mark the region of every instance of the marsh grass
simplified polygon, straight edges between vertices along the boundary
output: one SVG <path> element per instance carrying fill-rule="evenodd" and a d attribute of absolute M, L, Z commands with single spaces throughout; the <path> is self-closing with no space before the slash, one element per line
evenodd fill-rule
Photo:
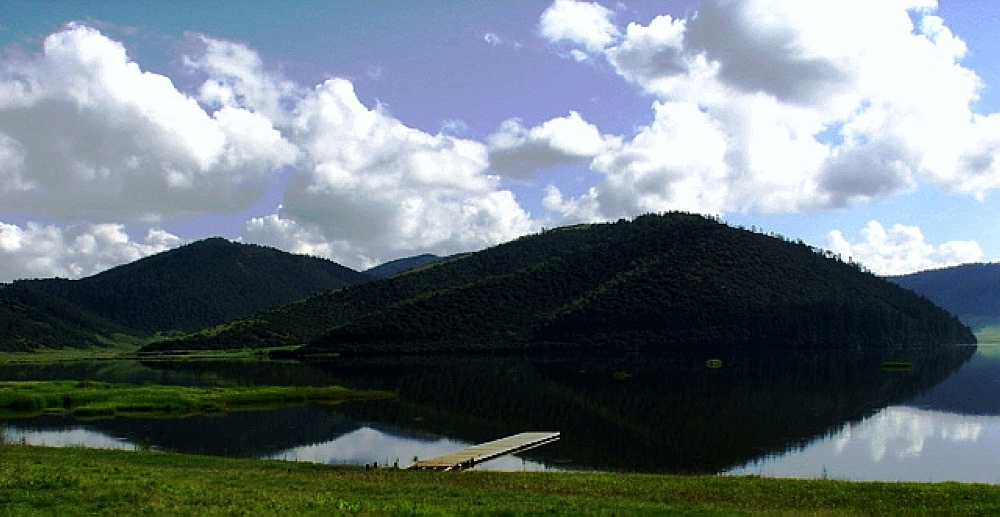
<path fill-rule="evenodd" d="M 637 474 L 467 471 L 445 472 L 375 469 L 247 459 L 217 458 L 153 452 L 50 448 L 7 445 L 0 448 L 0 514 L 73 515 L 99 513 L 196 515 L 211 514 L 242 514 L 323 515 L 347 513 L 368 514 L 553 514 L 576 515 L 599 514 L 630 515 L 689 513 L 701 514 L 864 515 L 905 514 L 995 514 L 1000 511 L 1000 486 L 951 483 L 929 484 L 777 479 L 753 477 L 703 476 L 695 477 Z"/>
<path fill-rule="evenodd" d="M 307 402 L 336 403 L 351 400 L 386 398 L 393 397 L 392 393 L 380 391 L 356 391 L 337 386 L 317 387 L 285 386 L 231 387 L 202 387 L 120 384 L 91 381 L 67 381 L 34 381 L 0 382 L 0 416 L 30 416 L 44 413 L 70 414 L 78 418 L 109 418 L 119 416 L 161 416 L 172 417 L 303 404 Z"/>

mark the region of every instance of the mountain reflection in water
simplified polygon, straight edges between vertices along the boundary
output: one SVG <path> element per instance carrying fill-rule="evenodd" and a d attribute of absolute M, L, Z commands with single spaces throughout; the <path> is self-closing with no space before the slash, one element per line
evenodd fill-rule
<path fill-rule="evenodd" d="M 175 420 L 120 419 L 85 422 L 49 417 L 4 422 L 13 438 L 28 429 L 47 430 L 77 426 L 144 446 L 195 453 L 284 458 L 339 463 L 399 462 L 406 467 L 416 455 L 422 458 L 523 431 L 546 430 L 562 431 L 562 440 L 509 460 L 511 470 L 552 467 L 620 471 L 687 473 L 743 472 L 785 475 L 773 460 L 810 451 L 810 447 L 831 447 L 845 459 L 859 455 L 856 443 L 841 437 L 870 434 L 868 452 L 884 439 L 883 459 L 897 454 L 899 435 L 915 444 L 948 436 L 955 439 L 976 432 L 973 426 L 935 427 L 931 434 L 919 432 L 929 410 L 898 407 L 901 403 L 933 395 L 931 389 L 963 365 L 976 352 L 974 347 L 948 347 L 895 352 L 789 352 L 770 354 L 720 354 L 669 358 L 644 356 L 585 358 L 459 357 L 347 358 L 304 364 L 151 363 L 114 368 L 120 377 L 123 371 L 193 383 L 339 384 L 359 388 L 391 389 L 400 394 L 397 400 L 305 407 Z M 837 469 L 836 465 L 819 464 L 800 475 L 863 478 Z M 914 368 L 894 371 L 881 367 L 886 360 L 908 361 Z M 980 437 L 991 424 L 980 421 Z"/>

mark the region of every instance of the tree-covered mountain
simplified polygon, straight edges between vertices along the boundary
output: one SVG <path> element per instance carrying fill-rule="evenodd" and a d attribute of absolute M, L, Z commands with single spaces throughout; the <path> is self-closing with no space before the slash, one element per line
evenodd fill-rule
<path fill-rule="evenodd" d="M 979 328 L 1000 325 L 1000 263 L 975 263 L 945 268 L 925 271 L 901 276 L 887 277 L 893 282 L 926 297 L 936 304 L 955 314 L 966 324 L 974 328 Z"/>
<path fill-rule="evenodd" d="M 324 259 L 291 254 L 267 247 L 233 242 L 220 238 L 210 238 L 126 264 L 80 280 L 50 279 L 17 281 L 8 288 L 15 291 L 27 290 L 43 293 L 139 333 L 150 333 L 179 330 L 190 331 L 244 317 L 325 291 L 370 281 L 371 277 Z"/>
<path fill-rule="evenodd" d="M 78 307 L 59 298 L 34 289 L 15 289 L 8 285 L 0 285 L 0 351 L 26 352 L 46 348 L 89 348 L 106 346 L 112 342 L 117 334 L 127 333 L 126 329 Z"/>
<path fill-rule="evenodd" d="M 510 350 L 552 347 L 686 349 L 694 347 L 755 348 L 808 348 L 813 347 L 884 348 L 918 344 L 974 342 L 974 335 L 953 316 L 911 292 L 810 247 L 732 227 L 698 215 L 673 213 L 608 224 L 587 224 L 551 230 L 375 282 L 328 293 L 247 319 L 196 333 L 184 339 L 158 343 L 149 348 L 220 348 L 306 344 L 305 353 L 379 353 Z"/>

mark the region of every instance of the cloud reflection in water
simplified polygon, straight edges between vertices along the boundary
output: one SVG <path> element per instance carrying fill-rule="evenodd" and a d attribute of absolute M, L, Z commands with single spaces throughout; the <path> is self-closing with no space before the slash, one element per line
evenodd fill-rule
<path fill-rule="evenodd" d="M 763 458 L 729 471 L 730 474 L 753 474 L 782 477 L 825 477 L 856 480 L 964 481 L 971 482 L 1000 483 L 1000 472 L 995 468 L 1000 462 L 1000 417 L 960 415 L 893 405 L 860 422 L 846 425 L 837 433 L 785 454 Z"/>

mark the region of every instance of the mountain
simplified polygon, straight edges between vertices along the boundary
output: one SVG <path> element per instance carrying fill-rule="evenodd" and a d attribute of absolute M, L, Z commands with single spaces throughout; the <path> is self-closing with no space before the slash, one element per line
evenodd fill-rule
<path fill-rule="evenodd" d="M 979 328 L 1000 325 L 1000 263 L 975 263 L 933 270 L 929 270 L 901 276 L 888 277 L 888 280 L 928 298 L 933 302 L 956 315 L 966 324 L 974 328 Z"/>
<path fill-rule="evenodd" d="M 80 280 L 52 279 L 16 281 L 9 289 L 35 291 L 49 295 L 114 323 L 144 334 L 172 331 L 190 331 L 244 317 L 325 291 L 368 282 L 371 277 L 324 259 L 291 254 L 267 247 L 233 242 L 220 238 L 210 238 L 135 261 Z"/>
<path fill-rule="evenodd" d="M 306 344 L 307 353 L 381 353 L 514 350 L 546 348 L 594 348 L 684 350 L 702 347 L 741 348 L 885 348 L 916 344 L 975 342 L 973 334 L 954 317 L 916 294 L 808 246 L 735 228 L 698 215 L 673 213 L 608 224 L 588 224 L 559 228 L 375 282 L 331 292 L 240 321 L 196 333 L 183 339 L 153 344 L 149 349 L 220 348 Z"/>
<path fill-rule="evenodd" d="M 90 348 L 107 346 L 116 340 L 117 335 L 127 333 L 126 329 L 54 296 L 32 289 L 15 289 L 8 285 L 0 285 L 0 351 L 26 352 L 46 348 Z"/>
<path fill-rule="evenodd" d="M 430 254 L 423 254 L 416 256 L 398 259 L 384 263 L 378 266 L 365 270 L 364 273 L 376 278 L 385 278 L 410 270 L 430 265 L 441 261 L 448 258 Z"/>

